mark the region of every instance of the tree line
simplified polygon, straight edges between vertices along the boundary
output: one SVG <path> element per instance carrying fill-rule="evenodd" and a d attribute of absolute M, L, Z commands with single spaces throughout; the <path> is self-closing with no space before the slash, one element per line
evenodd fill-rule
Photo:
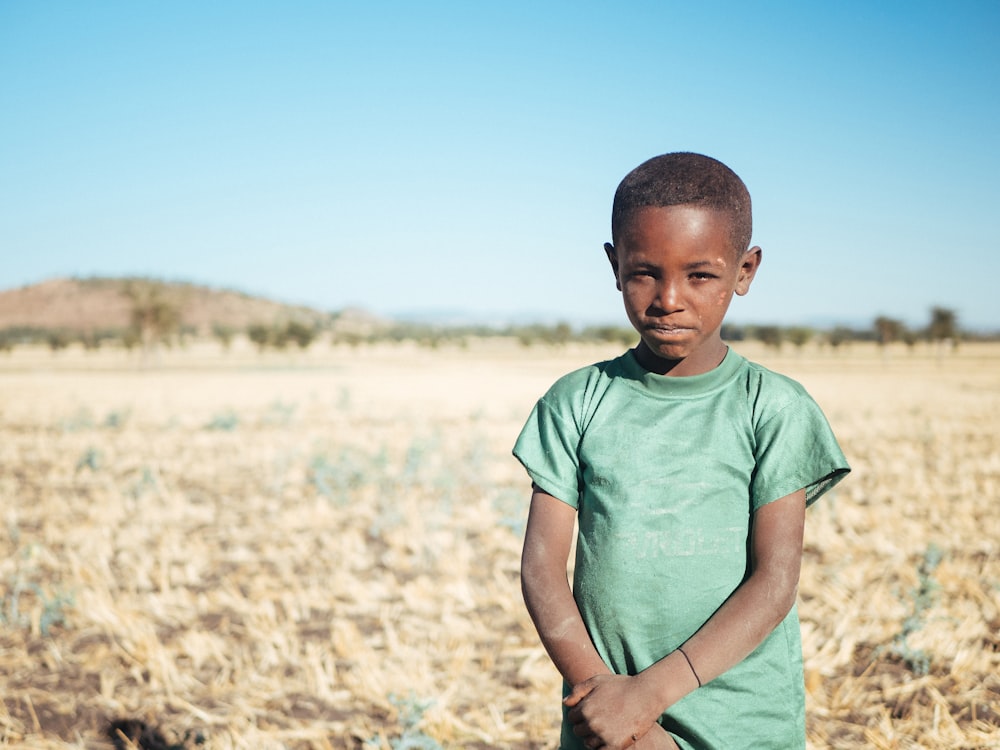
<path fill-rule="evenodd" d="M 636 332 L 628 326 L 605 325 L 574 328 L 566 322 L 500 326 L 439 326 L 416 323 L 396 323 L 375 327 L 366 331 L 338 329 L 334 314 L 326 324 L 308 324 L 297 320 L 252 323 L 244 328 L 220 324 L 212 325 L 210 334 L 224 350 L 229 350 L 234 339 L 243 334 L 260 352 L 293 348 L 305 350 L 321 337 L 333 344 L 356 346 L 367 344 L 411 342 L 431 348 L 446 345 L 464 345 L 471 339 L 497 337 L 514 338 L 524 346 L 606 342 L 630 346 L 638 340 Z M 205 333 L 183 324 L 180 307 L 148 288 L 138 287 L 130 290 L 131 312 L 129 326 L 75 332 L 64 329 L 21 327 L 0 330 L 0 351 L 9 351 L 19 344 L 46 344 L 54 353 L 75 343 L 90 351 L 108 345 L 147 353 L 161 347 L 184 346 L 188 341 L 205 337 Z M 962 340 L 1000 340 L 1000 334 L 974 334 L 961 330 L 956 311 L 942 307 L 931 307 L 927 325 L 915 329 L 900 320 L 885 316 L 877 316 L 869 327 L 835 326 L 827 329 L 803 326 L 758 325 L 725 323 L 722 330 L 723 339 L 734 342 L 756 340 L 775 350 L 787 344 L 799 350 L 810 343 L 838 349 L 853 342 L 874 342 L 883 348 L 899 342 L 911 348 L 921 341 L 955 345 Z"/>
<path fill-rule="evenodd" d="M 929 322 L 924 326 L 917 328 L 908 327 L 902 320 L 885 316 L 877 316 L 869 328 L 855 328 L 844 326 L 835 326 L 825 330 L 801 326 L 754 325 L 738 326 L 723 324 L 723 338 L 732 341 L 755 339 L 772 348 L 779 348 L 786 342 L 799 349 L 813 341 L 836 348 L 858 341 L 874 342 L 884 348 L 899 341 L 911 349 L 919 342 L 923 341 L 940 345 L 945 344 L 956 346 L 962 340 L 1000 340 L 1000 334 L 974 334 L 960 329 L 957 313 L 952 309 L 934 306 L 930 310 Z"/>

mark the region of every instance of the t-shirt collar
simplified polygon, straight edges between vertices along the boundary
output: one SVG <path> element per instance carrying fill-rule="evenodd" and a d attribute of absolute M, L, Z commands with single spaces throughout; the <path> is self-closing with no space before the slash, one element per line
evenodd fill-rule
<path fill-rule="evenodd" d="M 640 365 L 632 349 L 623 356 L 624 374 L 628 379 L 636 381 L 636 385 L 654 394 L 675 397 L 688 397 L 700 395 L 717 389 L 727 383 L 738 371 L 745 359 L 729 347 L 721 363 L 713 369 L 705 373 L 691 376 L 665 376 L 648 371 Z"/>

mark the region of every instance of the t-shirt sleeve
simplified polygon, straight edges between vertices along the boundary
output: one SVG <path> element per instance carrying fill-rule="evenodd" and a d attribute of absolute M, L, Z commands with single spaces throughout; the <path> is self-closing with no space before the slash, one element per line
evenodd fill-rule
<path fill-rule="evenodd" d="M 804 392 L 755 428 L 756 451 L 756 466 L 751 481 L 751 497 L 753 510 L 805 488 L 807 505 L 811 504 L 841 480 L 850 470 L 845 457 L 825 417 L 819 407 L 809 395 Z"/>
<path fill-rule="evenodd" d="M 514 446 L 513 454 L 522 463 L 533 483 L 546 492 L 573 507 L 578 509 L 581 484 L 581 475 L 578 451 L 580 432 L 570 414 L 561 414 L 559 408 L 543 398 L 534 407 Z"/>

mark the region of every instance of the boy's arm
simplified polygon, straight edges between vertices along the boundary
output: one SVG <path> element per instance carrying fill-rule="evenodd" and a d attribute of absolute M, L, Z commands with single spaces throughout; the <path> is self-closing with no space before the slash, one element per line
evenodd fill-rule
<path fill-rule="evenodd" d="M 610 675 L 609 669 L 597 652 L 584 625 L 568 582 L 567 567 L 576 517 L 575 509 L 537 488 L 533 492 L 521 561 L 522 590 L 527 608 L 544 646 L 561 675 L 572 687 L 598 675 Z M 639 740 L 637 747 L 652 750 L 677 750 L 677 746 L 662 728 L 657 726 Z"/>
<path fill-rule="evenodd" d="M 689 693 L 733 667 L 749 655 L 785 617 L 795 602 L 801 563 L 805 508 L 805 490 L 801 490 L 757 509 L 752 519 L 750 575 L 716 612 L 683 646 L 636 676 L 597 676 L 575 685 L 565 704 L 573 707 L 569 714 L 576 734 L 589 741 L 589 746 L 624 748 L 632 744 L 634 736 L 641 736 L 667 708 Z"/>
<path fill-rule="evenodd" d="M 576 509 L 535 487 L 531 501 L 521 561 L 521 585 L 526 606 L 544 647 L 563 678 L 572 686 L 598 675 L 611 674 L 609 669 L 597 652 L 584 625 L 568 582 L 567 564 L 573 538 Z"/>

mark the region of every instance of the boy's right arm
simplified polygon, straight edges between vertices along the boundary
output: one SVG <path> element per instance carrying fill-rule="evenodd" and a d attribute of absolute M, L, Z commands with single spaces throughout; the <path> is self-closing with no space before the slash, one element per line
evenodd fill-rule
<path fill-rule="evenodd" d="M 575 526 L 576 510 L 536 487 L 532 496 L 521 562 L 521 581 L 524 600 L 542 643 L 559 672 L 571 687 L 597 675 L 612 674 L 597 651 L 583 622 L 568 582 L 567 564 Z M 657 724 L 636 743 L 636 748 L 663 749 L 678 748 L 672 738 Z"/>
<path fill-rule="evenodd" d="M 544 647 L 561 675 L 571 686 L 597 675 L 611 673 L 594 646 L 583 622 L 568 582 L 567 564 L 573 538 L 577 510 L 536 487 L 532 495 L 521 561 L 521 585 L 526 606 Z"/>

